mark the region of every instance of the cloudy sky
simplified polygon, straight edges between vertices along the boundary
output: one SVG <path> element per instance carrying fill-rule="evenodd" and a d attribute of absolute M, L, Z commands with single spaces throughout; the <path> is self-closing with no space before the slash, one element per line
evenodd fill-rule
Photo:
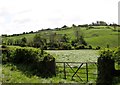
<path fill-rule="evenodd" d="M 13 34 L 26 32 L 35 31 L 39 30 L 43 28 L 52 28 L 61 27 L 64 25 L 70 26 L 73 24 L 79 25 L 80 24 L 88 24 L 92 22 L 96 22 L 98 20 L 102 20 L 107 22 L 108 23 L 118 23 L 118 1 L 120 0 L 0 0 L 0 34 Z"/>

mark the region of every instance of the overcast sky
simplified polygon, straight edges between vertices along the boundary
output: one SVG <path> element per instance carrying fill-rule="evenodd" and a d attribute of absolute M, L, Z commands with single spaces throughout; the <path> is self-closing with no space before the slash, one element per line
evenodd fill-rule
<path fill-rule="evenodd" d="M 61 27 L 64 25 L 70 26 L 73 24 L 79 25 L 82 24 L 88 24 L 92 22 L 95 22 L 100 20 L 105 21 L 108 23 L 118 23 L 118 1 L 120 0 L 0 0 L 0 34 L 13 34 L 27 32 L 40 30 L 42 28 L 52 28 Z"/>

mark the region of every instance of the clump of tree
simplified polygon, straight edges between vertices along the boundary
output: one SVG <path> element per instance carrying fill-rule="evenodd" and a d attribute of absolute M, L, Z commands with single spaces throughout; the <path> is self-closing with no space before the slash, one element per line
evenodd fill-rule
<path fill-rule="evenodd" d="M 71 42 L 72 46 L 73 46 L 78 49 L 84 49 L 84 46 L 87 46 L 87 42 L 84 40 L 83 33 L 81 30 L 81 28 L 78 28 L 78 27 L 74 29 L 75 37 L 76 37 L 75 40 L 74 40 Z"/>
<path fill-rule="evenodd" d="M 91 25 L 94 26 L 107 26 L 108 24 L 104 21 L 96 21 L 96 23 L 94 22 L 93 21 Z"/>
<path fill-rule="evenodd" d="M 21 40 L 21 46 L 23 46 L 23 47 L 27 45 L 27 41 L 26 37 L 23 37 Z"/>
<path fill-rule="evenodd" d="M 33 39 L 33 43 L 34 47 L 41 48 L 41 54 L 43 54 L 44 47 L 46 44 L 46 39 L 42 37 L 41 36 L 40 34 L 36 34 Z"/>

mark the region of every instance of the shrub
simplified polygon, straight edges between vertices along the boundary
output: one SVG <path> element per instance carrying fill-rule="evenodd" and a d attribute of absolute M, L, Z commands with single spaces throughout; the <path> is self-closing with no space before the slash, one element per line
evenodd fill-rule
<path fill-rule="evenodd" d="M 6 45 L 2 45 L 1 48 L 7 48 L 7 46 Z"/>
<path fill-rule="evenodd" d="M 100 51 L 100 57 L 103 58 L 101 57 L 112 58 L 113 57 L 113 53 L 114 51 L 110 49 L 106 48 L 105 49 Z"/>
<path fill-rule="evenodd" d="M 72 49 L 72 45 L 69 43 L 61 43 L 59 49 L 62 50 L 71 50 Z"/>
<path fill-rule="evenodd" d="M 12 60 L 16 63 L 26 63 L 27 64 L 32 63 L 38 60 L 39 60 L 40 54 L 39 55 L 40 51 L 39 49 L 25 48 L 17 48 L 15 51 L 14 56 L 14 60 Z"/>
<path fill-rule="evenodd" d="M 114 50 L 113 58 L 117 61 L 120 61 L 120 46 L 118 47 Z"/>
<path fill-rule="evenodd" d="M 13 60 L 14 50 L 10 50 L 6 45 L 3 50 L 2 48 L 2 61 L 3 63 L 12 62 Z"/>
<path fill-rule="evenodd" d="M 113 58 L 114 54 L 114 50 L 112 50 L 108 48 L 105 49 L 100 51 L 100 57 L 98 59 L 98 72 L 97 85 L 101 84 L 104 85 L 104 84 L 111 85 L 113 78 L 115 70 L 114 67 L 114 59 Z"/>
<path fill-rule="evenodd" d="M 93 46 L 89 45 L 89 49 L 92 49 L 92 47 Z"/>
<path fill-rule="evenodd" d="M 106 49 L 100 51 L 100 57 L 107 57 L 113 59 L 117 61 L 120 60 L 120 47 L 118 47 L 112 50 L 108 48 L 104 48 Z"/>
<path fill-rule="evenodd" d="M 96 50 L 99 50 L 101 48 L 98 46 L 97 45 Z"/>
<path fill-rule="evenodd" d="M 17 47 L 16 49 L 12 49 L 10 48 L 5 51 L 4 52 L 2 56 L 3 56 L 2 61 L 3 59 L 4 63 L 11 62 L 15 64 L 22 64 L 28 66 L 30 66 L 30 69 L 33 69 L 31 70 L 37 72 L 34 74 L 40 75 L 44 77 L 48 76 L 47 77 L 54 75 L 55 75 L 55 58 L 51 55 L 45 52 L 44 51 L 42 56 L 41 53 L 40 49 L 33 48 L 27 47 L 29 48 L 25 47 L 27 48 L 23 47 Z"/>
<path fill-rule="evenodd" d="M 78 49 L 85 49 L 85 46 L 83 45 L 79 45 L 74 48 Z"/>

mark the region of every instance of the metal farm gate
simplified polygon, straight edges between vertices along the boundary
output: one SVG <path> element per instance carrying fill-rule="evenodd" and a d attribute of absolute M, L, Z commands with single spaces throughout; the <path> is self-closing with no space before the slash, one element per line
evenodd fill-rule
<path fill-rule="evenodd" d="M 67 79 L 68 79 L 80 82 L 88 82 L 93 81 L 91 82 L 96 82 L 97 78 L 97 62 L 56 62 L 56 75 L 62 78 Z"/>

